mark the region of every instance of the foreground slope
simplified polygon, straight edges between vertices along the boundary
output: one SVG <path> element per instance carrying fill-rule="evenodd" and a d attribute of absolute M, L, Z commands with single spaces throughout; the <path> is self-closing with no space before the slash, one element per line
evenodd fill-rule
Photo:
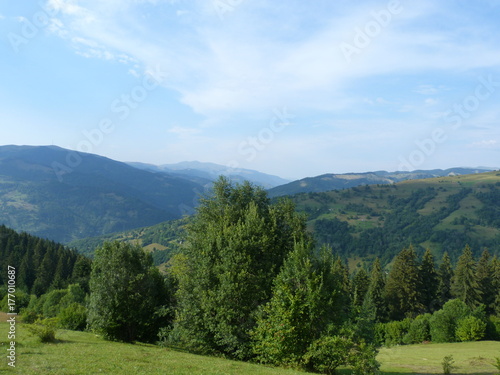
<path fill-rule="evenodd" d="M 17 323 L 16 328 L 16 368 L 10 368 L 7 364 L 8 359 L 4 355 L 0 365 L 0 373 L 31 375 L 66 374 L 64 375 L 113 374 L 162 375 L 167 374 L 188 375 L 299 375 L 305 372 L 270 367 L 218 358 L 195 355 L 152 345 L 140 344 L 128 344 L 106 341 L 92 333 L 60 330 L 56 337 L 58 341 L 52 344 L 42 344 L 29 334 L 24 325 Z M 441 362 L 445 356 L 453 355 L 457 368 L 452 373 L 461 374 L 477 374 L 492 375 L 497 373 L 493 365 L 495 357 L 500 355 L 500 342 L 484 341 L 460 343 L 408 345 L 381 349 L 377 359 L 381 364 L 381 374 L 442 374 Z M 8 326 L 5 322 L 7 318 L 4 313 L 0 313 L 0 348 L 6 348 Z M 347 370 L 338 370 L 342 374 L 349 374 Z"/>
<path fill-rule="evenodd" d="M 297 371 L 271 368 L 255 364 L 227 360 L 219 358 L 201 356 L 145 344 L 129 344 L 106 341 L 92 333 L 62 330 L 56 335 L 57 343 L 49 344 L 38 343 L 35 338 L 31 336 L 23 324 L 17 324 L 16 329 L 16 369 L 9 368 L 7 364 L 7 358 L 3 355 L 0 365 L 0 373 L 8 373 L 28 375 L 46 375 L 50 374 L 79 375 L 99 374 L 114 375 L 132 374 L 137 375 L 162 375 L 166 374 L 187 375 L 220 375 L 224 374 L 233 375 L 298 375 L 304 373 Z M 6 348 L 8 326 L 3 315 L 3 323 L 0 323 L 0 348 Z"/>
<path fill-rule="evenodd" d="M 52 146 L 0 146 L 0 223 L 17 230 L 22 230 L 41 237 L 45 237 L 61 242 L 156 224 L 163 221 L 179 218 L 195 204 L 195 197 L 202 188 L 197 183 L 178 177 L 141 170 L 120 162 L 96 155 L 75 152 Z"/>

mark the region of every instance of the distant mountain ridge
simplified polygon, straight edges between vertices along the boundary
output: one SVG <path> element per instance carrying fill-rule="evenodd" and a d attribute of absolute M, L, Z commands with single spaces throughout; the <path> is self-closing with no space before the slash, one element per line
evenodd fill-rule
<path fill-rule="evenodd" d="M 132 162 L 128 162 L 128 164 L 137 168 L 143 169 L 155 172 L 165 172 L 173 175 L 182 176 L 193 179 L 199 183 L 209 183 L 214 181 L 221 175 L 228 176 L 232 181 L 241 183 L 246 180 L 263 187 L 267 189 L 282 185 L 290 182 L 290 181 L 277 176 L 272 175 L 253 170 L 238 168 L 231 168 L 226 166 L 213 163 L 194 161 L 185 161 L 180 163 L 170 164 L 156 165 L 144 163 Z"/>
<path fill-rule="evenodd" d="M 123 163 L 92 154 L 78 153 L 81 161 L 72 168 L 67 168 L 68 155 L 72 155 L 73 151 L 53 146 L 0 146 L 0 223 L 19 231 L 25 231 L 34 235 L 65 243 L 74 240 L 124 230 L 151 225 L 168 220 L 180 218 L 195 206 L 197 195 L 203 188 L 200 184 L 181 177 L 165 174 L 159 174 L 135 168 Z M 62 166 L 64 173 L 57 174 L 53 166 Z"/>
<path fill-rule="evenodd" d="M 324 174 L 319 176 L 306 178 L 295 181 L 273 188 L 269 189 L 269 195 L 273 197 L 303 193 L 315 192 L 316 193 L 350 188 L 362 185 L 391 184 L 406 180 L 423 179 L 459 175 L 464 175 L 488 172 L 495 170 L 495 168 L 484 168 L 486 167 L 471 168 L 457 167 L 457 168 L 426 170 L 417 170 L 410 172 L 399 171 L 393 172 L 381 171 L 358 173 L 332 174 Z"/>

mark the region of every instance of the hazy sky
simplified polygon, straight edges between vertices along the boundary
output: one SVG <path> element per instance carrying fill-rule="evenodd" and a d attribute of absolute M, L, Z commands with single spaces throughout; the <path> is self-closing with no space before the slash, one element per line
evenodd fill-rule
<path fill-rule="evenodd" d="M 445 168 L 459 166 L 500 166 L 500 1 L 465 1 L 221 0 L 47 0 L 38 1 L 3 1 L 0 5 L 0 104 L 1 144 L 54 145 L 103 155 L 121 161 L 139 161 L 159 164 L 190 160 L 209 161 L 234 167 L 251 168 L 289 178 L 355 171 Z"/>

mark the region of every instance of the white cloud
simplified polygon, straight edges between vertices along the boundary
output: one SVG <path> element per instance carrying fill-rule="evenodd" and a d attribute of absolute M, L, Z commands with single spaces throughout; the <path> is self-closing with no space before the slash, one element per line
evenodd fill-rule
<path fill-rule="evenodd" d="M 474 142 L 468 145 L 469 148 L 478 148 L 485 149 L 498 148 L 498 141 L 496 140 L 491 139 L 489 140 L 483 140 L 476 142 Z"/>
<path fill-rule="evenodd" d="M 172 2 L 150 2 L 165 14 L 173 14 L 173 19 L 167 17 L 162 26 L 150 27 L 137 1 L 101 1 L 52 0 L 48 2 L 66 15 L 65 24 L 73 37 L 95 43 L 99 48 L 81 43 L 75 48 L 82 56 L 112 59 L 118 54 L 129 56 L 144 67 L 160 64 L 170 74 L 164 85 L 182 94 L 180 100 L 197 112 L 209 116 L 219 112 L 260 110 L 279 105 L 298 106 L 336 112 L 353 104 L 353 100 L 346 100 L 346 91 L 368 77 L 372 77 L 430 71 L 444 71 L 470 69 L 500 65 L 500 52 L 498 48 L 470 37 L 463 38 L 453 34 L 415 27 L 426 17 L 435 16 L 450 22 L 450 16 L 438 5 L 425 1 L 415 4 L 405 4 L 402 14 L 393 16 L 392 22 L 348 63 L 339 47 L 342 42 L 352 42 L 357 27 L 362 28 L 370 18 L 370 12 L 380 10 L 371 3 L 356 6 L 349 12 L 326 11 L 320 14 L 319 26 L 302 28 L 298 31 L 286 26 L 287 22 L 296 22 L 299 3 L 292 2 L 288 9 L 274 4 L 247 3 L 222 22 L 213 13 L 206 4 L 194 9 L 183 3 L 183 9 L 172 8 Z M 425 95 L 436 95 L 447 89 L 443 86 L 430 83 L 418 85 L 415 92 Z M 188 23 L 175 23 L 187 12 L 193 14 Z M 433 98 L 427 98 L 426 105 L 436 104 Z M 279 15 L 272 23 L 265 17 Z M 467 31 L 465 27 L 458 31 L 465 35 Z"/>
<path fill-rule="evenodd" d="M 172 128 L 168 129 L 168 132 L 175 134 L 182 138 L 184 138 L 192 136 L 201 132 L 199 129 L 186 127 L 178 126 L 173 126 Z"/>

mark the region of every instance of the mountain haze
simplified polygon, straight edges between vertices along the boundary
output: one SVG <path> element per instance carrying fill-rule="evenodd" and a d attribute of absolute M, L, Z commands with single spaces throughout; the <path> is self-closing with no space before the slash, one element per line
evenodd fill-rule
<path fill-rule="evenodd" d="M 155 224 L 164 221 L 179 218 L 184 214 L 191 211 L 196 203 L 197 192 L 202 190 L 201 185 L 183 178 L 166 174 L 160 174 L 138 169 L 123 163 L 92 154 L 80 153 L 52 146 L 0 146 L 0 223 L 15 229 L 62 242 Z"/>
<path fill-rule="evenodd" d="M 209 183 L 214 181 L 221 175 L 226 176 L 235 182 L 242 182 L 246 180 L 268 189 L 285 184 L 290 182 L 290 181 L 277 176 L 267 174 L 253 170 L 238 168 L 232 168 L 222 165 L 212 163 L 193 161 L 187 161 L 173 164 L 164 164 L 159 166 L 143 163 L 131 162 L 127 163 L 135 167 L 156 172 L 165 172 L 174 175 L 182 176 L 185 178 L 195 179 L 198 183 Z"/>

